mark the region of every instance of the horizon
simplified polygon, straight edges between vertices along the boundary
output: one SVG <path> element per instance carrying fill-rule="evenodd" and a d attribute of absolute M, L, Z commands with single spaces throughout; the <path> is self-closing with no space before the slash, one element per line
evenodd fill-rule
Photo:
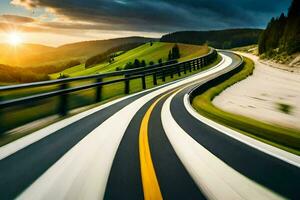
<path fill-rule="evenodd" d="M 38 44 L 55 47 L 71 43 L 86 41 L 111 39 L 123 37 L 139 36 L 143 37 L 158 38 L 165 34 L 178 31 L 192 30 L 199 31 L 233 29 L 242 27 L 257 28 L 264 28 L 269 20 L 274 16 L 279 16 L 281 12 L 286 13 L 291 1 L 289 0 L 282 1 L 278 0 L 270 5 L 269 1 L 265 0 L 245 1 L 241 1 L 231 0 L 225 3 L 220 0 L 213 2 L 206 0 L 202 0 L 197 2 L 177 0 L 172 2 L 165 0 L 157 0 L 153 2 L 143 2 L 132 0 L 124 0 L 102 1 L 89 0 L 85 2 L 75 1 L 69 2 L 67 1 L 58 3 L 54 0 L 3 0 L 0 4 L 0 43 L 23 43 Z M 222 6 L 215 6 L 214 3 Z M 153 15 L 154 12 L 158 14 Z"/>
<path fill-rule="evenodd" d="M 39 43 L 32 43 L 22 42 L 15 46 L 30 45 L 39 45 L 54 48 L 58 48 L 63 46 L 70 45 L 78 43 L 90 42 L 97 41 L 113 40 L 115 39 L 130 38 L 134 37 L 145 38 L 155 39 L 159 40 L 162 36 L 169 34 L 175 33 L 176 31 L 175 32 L 166 33 L 161 35 L 158 37 L 148 37 L 136 35 L 123 36 L 119 37 L 107 38 L 103 39 L 85 40 L 81 40 L 73 42 L 59 44 L 57 45 L 51 45 Z M 265 30 L 261 28 L 249 28 L 245 27 L 247 28 L 241 28 L 223 29 L 218 29 L 206 30 L 202 32 L 218 31 L 233 30 L 246 29 L 261 30 Z M 3 41 L 5 42 L 0 42 L 0 46 L 2 44 L 8 45 L 13 47 L 14 46 L 11 42 L 7 41 Z M 196 30 L 184 30 L 182 31 L 177 31 L 178 32 L 195 32 L 193 31 L 199 32 Z"/>

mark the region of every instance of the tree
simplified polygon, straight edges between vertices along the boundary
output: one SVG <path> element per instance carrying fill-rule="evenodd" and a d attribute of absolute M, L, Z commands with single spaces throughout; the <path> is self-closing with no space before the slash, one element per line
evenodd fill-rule
<path fill-rule="evenodd" d="M 123 68 L 127 70 L 128 69 L 132 69 L 133 68 L 133 64 L 131 62 L 127 62 L 129 63 L 126 63 L 125 67 Z"/>
<path fill-rule="evenodd" d="M 117 68 L 114 70 L 119 71 L 124 70 L 120 67 L 115 67 Z"/>
<path fill-rule="evenodd" d="M 266 29 L 261 35 L 259 41 L 259 52 L 260 54 L 264 53 L 271 54 L 273 53 L 274 49 L 278 49 L 278 51 L 282 52 L 284 51 L 290 54 L 300 51 L 300 0 L 293 0 L 287 18 L 283 13 L 277 18 L 272 18 L 268 25 Z"/>
<path fill-rule="evenodd" d="M 293 1 L 289 9 L 287 20 L 287 22 L 284 33 L 283 40 L 283 44 L 287 52 L 290 54 L 294 53 L 298 51 L 299 53 L 300 49 L 300 1 L 298 0 L 293 0 Z"/>
<path fill-rule="evenodd" d="M 142 60 L 140 64 L 140 67 L 145 67 L 146 65 L 146 64 L 145 60 Z"/>
<path fill-rule="evenodd" d="M 151 61 L 149 63 L 150 66 L 154 65 L 154 63 L 155 62 Z"/>
<path fill-rule="evenodd" d="M 135 59 L 134 62 L 133 67 L 135 68 L 139 68 L 141 65 L 140 61 L 137 59 Z"/>
<path fill-rule="evenodd" d="M 172 60 L 172 53 L 170 49 L 168 56 L 168 59 L 169 61 Z"/>
<path fill-rule="evenodd" d="M 161 57 L 158 61 L 158 62 L 161 66 L 162 62 L 162 58 Z"/>
<path fill-rule="evenodd" d="M 180 57 L 180 52 L 179 48 L 177 44 L 175 44 L 172 49 L 172 59 L 179 59 Z"/>

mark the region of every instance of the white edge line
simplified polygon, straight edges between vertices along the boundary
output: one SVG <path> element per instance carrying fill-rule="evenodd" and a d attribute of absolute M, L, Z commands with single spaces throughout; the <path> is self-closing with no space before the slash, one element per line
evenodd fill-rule
<path fill-rule="evenodd" d="M 27 135 L 9 143 L 1 147 L 0 148 L 0 160 L 1 160 L 7 157 L 28 146 L 50 135 L 55 132 L 88 116 L 106 108 L 112 105 L 127 99 L 135 95 L 137 95 L 141 92 L 117 99 L 112 101 L 96 107 L 83 112 L 62 120 L 54 123 L 46 127 Z"/>
<path fill-rule="evenodd" d="M 282 199 L 282 197 L 265 187 L 256 183 L 245 176 L 236 171 L 214 155 L 206 149 L 185 132 L 176 122 L 172 116 L 170 109 L 171 100 L 178 93 L 175 93 L 166 100 L 161 111 L 161 116 L 163 127 L 167 136 L 177 155 L 189 173 L 200 189 L 208 199 Z"/>

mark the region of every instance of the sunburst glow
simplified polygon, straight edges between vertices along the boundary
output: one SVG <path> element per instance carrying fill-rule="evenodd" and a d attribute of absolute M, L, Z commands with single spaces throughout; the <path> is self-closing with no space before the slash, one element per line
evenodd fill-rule
<path fill-rule="evenodd" d="M 16 46 L 22 43 L 23 39 L 22 41 L 22 37 L 20 33 L 16 32 L 12 32 L 8 34 L 8 42 L 12 45 Z"/>

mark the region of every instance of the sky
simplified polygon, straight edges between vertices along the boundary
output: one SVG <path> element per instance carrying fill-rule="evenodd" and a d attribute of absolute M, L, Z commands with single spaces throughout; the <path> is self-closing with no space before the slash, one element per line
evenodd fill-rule
<path fill-rule="evenodd" d="M 80 41 L 103 39 L 132 36 L 159 37 L 164 34 L 176 31 L 187 30 L 211 30 L 235 28 L 264 28 L 270 19 L 277 16 L 282 12 L 286 13 L 292 0 L 0 0 L 0 43 L 9 41 L 11 37 L 11 33 L 16 32 L 23 42 L 28 43 L 36 43 L 53 46 Z"/>

